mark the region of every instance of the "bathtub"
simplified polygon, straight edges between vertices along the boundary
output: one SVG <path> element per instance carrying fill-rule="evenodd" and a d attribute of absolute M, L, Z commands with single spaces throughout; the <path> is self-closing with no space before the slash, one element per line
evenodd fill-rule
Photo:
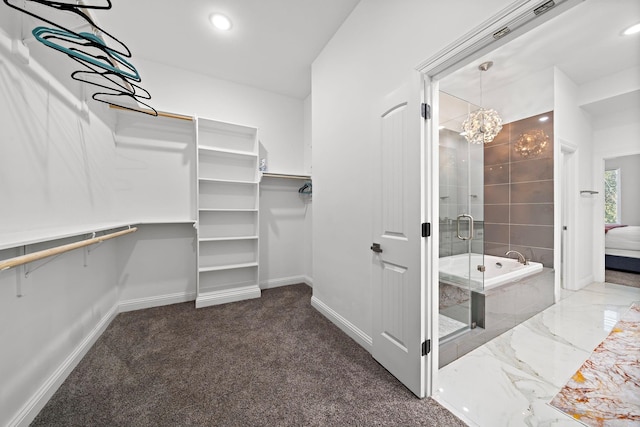
<path fill-rule="evenodd" d="M 439 278 L 441 282 L 459 286 L 467 287 L 470 278 L 470 282 L 471 289 L 477 291 L 488 290 L 523 278 L 542 271 L 544 266 L 540 263 L 534 262 L 529 262 L 529 265 L 524 265 L 518 262 L 516 258 L 506 258 L 472 253 L 470 254 L 463 254 L 439 258 Z M 485 270 L 484 274 L 477 269 L 477 265 L 485 265 Z M 471 271 L 471 276 L 469 279 L 469 271 Z"/>

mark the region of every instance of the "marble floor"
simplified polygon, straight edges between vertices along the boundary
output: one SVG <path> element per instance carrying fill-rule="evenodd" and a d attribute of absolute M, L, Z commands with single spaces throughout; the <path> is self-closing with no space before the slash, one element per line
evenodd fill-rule
<path fill-rule="evenodd" d="M 604 283 L 594 283 L 579 291 L 565 293 L 565 297 L 554 305 L 439 370 L 433 397 L 471 426 L 491 427 L 514 426 L 555 426 L 578 427 L 584 425 L 548 404 L 608 334 L 621 316 L 625 314 L 633 302 L 640 302 L 640 288 Z"/>

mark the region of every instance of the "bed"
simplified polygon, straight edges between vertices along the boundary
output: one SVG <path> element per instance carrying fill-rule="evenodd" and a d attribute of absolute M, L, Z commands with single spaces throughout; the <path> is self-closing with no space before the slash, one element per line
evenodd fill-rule
<path fill-rule="evenodd" d="M 615 224 L 607 224 L 605 227 L 605 268 L 610 269 L 640 273 L 640 226 L 631 226 Z"/>

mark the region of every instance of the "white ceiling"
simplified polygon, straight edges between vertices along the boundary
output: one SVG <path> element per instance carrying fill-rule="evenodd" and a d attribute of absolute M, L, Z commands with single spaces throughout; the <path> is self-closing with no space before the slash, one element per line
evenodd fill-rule
<path fill-rule="evenodd" d="M 629 36 L 623 36 L 622 31 L 632 25 L 640 22 L 640 0 L 587 0 L 569 10 L 443 78 L 440 83 L 441 90 L 462 99 L 479 103 L 480 72 L 477 68 L 478 64 L 491 59 L 495 65 L 481 76 L 483 91 L 491 91 L 493 87 L 509 84 L 523 77 L 553 66 L 557 67 L 579 86 L 633 67 L 640 67 L 640 34 Z M 616 107 L 616 100 L 609 100 L 607 108 L 628 108 L 630 104 L 640 107 L 640 94 L 636 92 L 619 98 L 625 105 Z M 452 119 L 458 113 L 452 112 L 448 114 Z M 464 116 L 468 107 L 464 103 Z"/>
<path fill-rule="evenodd" d="M 133 53 L 133 60 L 141 58 L 182 68 L 215 77 L 302 99 L 309 95 L 311 88 L 311 64 L 356 5 L 359 0 L 178 0 L 171 1 L 146 0 L 114 0 L 112 10 L 93 12 L 100 25 L 127 44 Z M 232 19 L 233 27 L 226 33 L 215 30 L 209 22 L 209 15 L 219 11 Z"/>
<path fill-rule="evenodd" d="M 101 26 L 127 44 L 133 53 L 132 63 L 139 57 L 301 99 L 310 94 L 311 78 L 311 64 L 360 0 L 190 0 L 186 1 L 134 0 L 114 0 L 112 10 L 91 12 Z M 640 35 L 623 38 L 620 34 L 624 28 L 640 21 L 640 0 L 587 0 L 577 6 L 445 78 L 441 82 L 442 90 L 465 99 L 476 99 L 480 80 L 477 64 L 488 59 L 494 61 L 494 67 L 483 75 L 483 86 L 489 91 L 492 84 L 506 84 L 524 75 L 556 65 L 579 85 L 620 70 L 640 66 Z M 25 37 L 33 24 L 13 10 L 1 5 L 0 23 L 15 38 Z M 227 33 L 221 33 L 213 29 L 208 20 L 212 12 L 223 12 L 233 20 L 233 29 Z M 39 49 L 36 43 L 30 42 L 31 49 Z"/>

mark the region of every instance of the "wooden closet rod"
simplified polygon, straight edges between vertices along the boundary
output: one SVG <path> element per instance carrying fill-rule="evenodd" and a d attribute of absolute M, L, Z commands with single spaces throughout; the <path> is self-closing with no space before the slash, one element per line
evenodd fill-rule
<path fill-rule="evenodd" d="M 0 261 L 0 271 L 35 261 L 83 247 L 98 243 L 117 237 L 134 232 L 137 230 L 136 226 L 128 229 L 108 234 L 101 236 L 83 240 L 81 241 L 44 250 Z"/>
<path fill-rule="evenodd" d="M 189 121 L 194 121 L 193 117 L 177 114 L 158 111 L 158 116 Z M 110 105 L 110 108 L 127 111 L 131 111 L 127 109 L 126 108 L 115 105 Z M 150 112 L 150 110 L 141 109 L 142 111 L 146 111 Z"/>

